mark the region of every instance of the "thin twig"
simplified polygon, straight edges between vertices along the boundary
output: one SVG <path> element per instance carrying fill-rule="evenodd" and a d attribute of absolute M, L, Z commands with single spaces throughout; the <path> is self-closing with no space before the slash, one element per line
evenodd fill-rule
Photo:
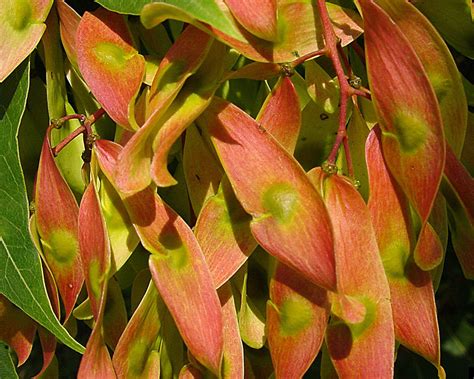
<path fill-rule="evenodd" d="M 83 135 L 84 145 L 85 150 L 82 157 L 85 162 L 89 162 L 93 141 L 95 140 L 92 129 L 92 125 L 105 114 L 105 110 L 103 108 L 99 108 L 96 112 L 88 117 L 82 114 L 77 114 L 67 115 L 51 122 L 47 130 L 47 138 L 52 152 L 55 157 L 60 153 L 62 149 L 78 136 L 81 134 Z M 51 148 L 51 130 L 60 128 L 65 122 L 73 119 L 77 119 L 80 121 L 81 125 L 55 146 Z"/>
<path fill-rule="evenodd" d="M 342 142 L 347 139 L 346 128 L 346 121 L 348 101 L 349 97 L 354 93 L 347 80 L 338 52 L 338 40 L 334 32 L 325 3 L 325 0 L 318 0 L 317 3 L 322 25 L 325 42 L 328 57 L 330 58 L 334 67 L 339 83 L 341 96 L 340 97 L 340 109 L 338 130 L 335 143 L 328 157 L 327 162 L 327 166 L 334 166 L 335 164 L 337 153 Z M 352 166 L 352 162 L 349 151 L 346 152 L 350 155 L 346 156 L 349 172 L 353 171 Z"/>
<path fill-rule="evenodd" d="M 366 98 L 370 100 L 371 100 L 371 92 L 367 89 L 364 87 L 360 87 L 358 88 L 354 88 L 352 89 L 353 95 L 354 95 Z"/>
<path fill-rule="evenodd" d="M 54 157 L 58 156 L 62 149 L 66 146 L 74 139 L 79 135 L 84 133 L 86 129 L 82 124 L 81 126 L 76 129 L 70 134 L 56 145 L 56 146 L 52 147 L 52 152 Z"/>
<path fill-rule="evenodd" d="M 294 68 L 300 64 L 317 57 L 328 54 L 328 52 L 326 48 L 313 52 L 309 53 L 303 56 L 297 58 L 295 61 L 291 62 L 291 67 Z"/>

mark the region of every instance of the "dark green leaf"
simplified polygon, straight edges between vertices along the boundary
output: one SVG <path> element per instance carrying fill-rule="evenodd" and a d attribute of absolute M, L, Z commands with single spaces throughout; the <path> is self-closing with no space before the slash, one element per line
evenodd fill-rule
<path fill-rule="evenodd" d="M 16 379 L 18 378 L 12 358 L 10 350 L 8 346 L 2 342 L 0 342 L 0 377 L 3 378 Z"/>
<path fill-rule="evenodd" d="M 60 324 L 54 315 L 47 297 L 39 256 L 31 240 L 28 227 L 28 207 L 24 179 L 19 161 L 17 137 L 19 125 L 25 108 L 29 85 L 29 60 L 15 70 L 6 81 L 0 85 L 0 144 L 2 148 L 0 154 L 0 292 L 27 314 L 53 333 L 63 342 L 70 347 L 79 352 L 83 352 L 83 347 L 72 338 Z"/>

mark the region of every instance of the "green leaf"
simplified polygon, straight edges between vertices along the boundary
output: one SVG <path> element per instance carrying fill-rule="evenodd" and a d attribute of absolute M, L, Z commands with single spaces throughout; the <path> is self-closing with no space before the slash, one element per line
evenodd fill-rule
<path fill-rule="evenodd" d="M 133 1 L 125 0 L 96 0 L 97 4 L 98 3 L 107 9 L 118 13 L 135 15 L 139 15 L 143 7 L 147 4 L 153 2 L 153 0 L 137 0 Z"/>
<path fill-rule="evenodd" d="M 12 358 L 8 345 L 0 342 L 0 377 L 5 378 L 16 379 L 18 378 Z"/>
<path fill-rule="evenodd" d="M 241 31 L 239 31 L 236 23 L 232 19 L 229 14 L 226 14 L 227 9 L 224 10 L 219 8 L 215 1 L 166 0 L 161 0 L 152 6 L 147 7 L 144 19 L 151 20 L 157 17 L 157 13 L 154 13 L 154 9 L 162 11 L 164 10 L 168 10 L 169 14 L 174 16 L 173 19 L 180 15 L 186 15 L 189 19 L 193 19 L 209 25 L 218 30 L 223 32 L 233 38 L 244 41 Z M 144 23 L 147 27 L 147 23 Z"/>
<path fill-rule="evenodd" d="M 2 148 L 0 155 L 0 206 L 2 210 L 0 218 L 0 292 L 27 314 L 53 333 L 64 343 L 78 352 L 83 352 L 84 348 L 72 338 L 60 324 L 54 315 L 47 296 L 38 254 L 31 240 L 28 229 L 28 207 L 23 174 L 20 165 L 17 138 L 18 128 L 25 108 L 29 85 L 29 62 L 25 62 L 15 70 L 5 82 L 0 85 L 0 144 Z"/>

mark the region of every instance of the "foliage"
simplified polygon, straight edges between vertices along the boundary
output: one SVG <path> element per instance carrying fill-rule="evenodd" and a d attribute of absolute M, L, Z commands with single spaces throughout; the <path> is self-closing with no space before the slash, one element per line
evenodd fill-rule
<path fill-rule="evenodd" d="M 79 1 L 7 0 L 1 10 L 0 117 L 0 377 L 70 377 L 257 378 L 272 377 L 372 378 L 465 376 L 474 353 L 474 291 L 467 280 L 474 280 L 474 157 L 470 143 L 474 134 L 472 58 L 473 7 L 469 1 L 348 0 L 344 1 L 240 0 Z"/>

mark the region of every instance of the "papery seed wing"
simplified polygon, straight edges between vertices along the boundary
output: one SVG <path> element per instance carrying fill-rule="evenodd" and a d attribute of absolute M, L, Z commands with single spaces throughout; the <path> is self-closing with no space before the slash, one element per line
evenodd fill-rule
<path fill-rule="evenodd" d="M 102 8 L 92 13 L 87 12 L 83 15 L 76 32 L 76 49 L 79 69 L 91 91 L 113 120 L 123 127 L 133 130 L 137 128 L 133 116 L 129 112 L 130 105 L 134 100 L 142 83 L 145 67 L 144 59 L 133 46 L 132 39 L 126 23 L 123 16 Z M 114 92 L 114 96 L 109 95 Z"/>
<path fill-rule="evenodd" d="M 390 304 L 390 292 L 380 256 L 369 212 L 363 199 L 349 180 L 337 175 L 327 176 L 318 168 L 307 173 L 316 188 L 320 188 L 331 220 L 334 236 L 338 291 L 333 302 L 333 316 L 326 332 L 326 340 L 332 361 L 339 375 L 343 377 L 352 377 L 356 374 L 362 377 L 393 378 L 395 336 L 393 328 L 392 310 Z M 334 308 L 340 303 L 344 307 Z"/>
<path fill-rule="evenodd" d="M 369 78 L 372 94 L 381 125 L 384 156 L 392 174 L 400 184 L 420 218 L 424 228 L 438 190 L 445 162 L 445 145 L 442 121 L 437 99 L 420 60 L 399 27 L 392 21 L 387 13 L 372 1 L 365 0 L 360 2 L 366 24 L 365 44 Z"/>
<path fill-rule="evenodd" d="M 382 261 L 390 287 L 392 308 L 396 339 L 405 346 L 423 356 L 435 364 L 439 366 L 439 336 L 432 281 L 429 273 L 420 269 L 413 261 L 414 239 L 414 227 L 411 219 L 408 201 L 400 187 L 391 174 L 383 157 L 380 129 L 376 126 L 370 134 L 366 146 L 366 150 L 370 189 L 370 194 L 368 205 Z"/>
<path fill-rule="evenodd" d="M 47 138 L 45 138 L 42 149 L 36 183 L 35 197 L 37 230 L 40 237 L 44 255 L 47 263 L 53 274 L 65 307 L 65 319 L 67 320 L 73 308 L 82 286 L 84 279 L 79 249 L 78 234 L 78 217 L 79 209 L 75 198 L 58 169 L 54 160 Z"/>
<path fill-rule="evenodd" d="M 215 99 L 211 105 L 198 120 L 198 124 L 207 130 L 238 199 L 244 208 L 252 217 L 251 229 L 258 242 L 269 252 L 283 262 L 306 276 L 310 280 L 327 288 L 335 288 L 334 260 L 332 246 L 332 237 L 327 215 L 323 202 L 306 177 L 305 173 L 295 160 L 261 127 L 251 118 L 238 108 L 222 100 Z"/>

